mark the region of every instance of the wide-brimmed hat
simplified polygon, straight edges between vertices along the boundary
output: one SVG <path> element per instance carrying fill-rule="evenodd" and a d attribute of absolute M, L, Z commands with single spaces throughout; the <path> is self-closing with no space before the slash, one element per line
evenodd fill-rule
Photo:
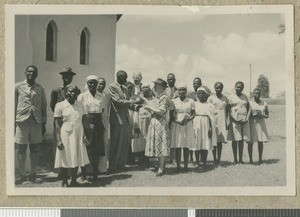
<path fill-rule="evenodd" d="M 168 86 L 166 81 L 160 78 L 158 78 L 154 81 L 153 82 L 161 85 L 166 88 Z"/>
<path fill-rule="evenodd" d="M 73 76 L 77 74 L 71 70 L 73 69 L 69 67 L 64 68 L 61 72 L 58 73 L 62 75 L 67 74 L 73 75 Z"/>

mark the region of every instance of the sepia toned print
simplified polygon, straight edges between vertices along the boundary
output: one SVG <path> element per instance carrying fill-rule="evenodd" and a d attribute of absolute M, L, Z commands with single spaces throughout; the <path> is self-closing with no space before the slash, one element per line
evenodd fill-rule
<path fill-rule="evenodd" d="M 65 7 L 53 6 L 47 9 L 37 6 L 30 15 L 25 13 L 26 6 L 8 6 L 6 22 L 14 25 L 7 30 L 7 35 L 15 36 L 15 40 L 8 42 L 7 51 L 7 68 L 14 69 L 14 73 L 6 71 L 7 78 L 6 93 L 15 86 L 15 108 L 7 103 L 7 193 L 18 194 L 155 195 L 289 195 L 295 194 L 294 153 L 294 90 L 289 84 L 293 83 L 293 47 L 291 42 L 293 38 L 292 6 L 252 7 L 253 11 L 247 11 L 248 6 L 227 6 L 220 14 L 220 7 L 203 8 L 170 6 L 166 11 L 159 7 L 143 7 L 143 13 L 126 12 L 126 7 L 108 6 L 87 7 L 91 13 L 69 12 Z M 55 9 L 60 13 L 48 13 Z"/>

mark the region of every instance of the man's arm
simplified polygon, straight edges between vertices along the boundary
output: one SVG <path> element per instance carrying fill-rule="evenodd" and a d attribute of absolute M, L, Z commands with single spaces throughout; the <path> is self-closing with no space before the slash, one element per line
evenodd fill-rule
<path fill-rule="evenodd" d="M 134 109 L 133 101 L 128 100 L 124 99 L 121 98 L 118 93 L 116 88 L 112 86 L 109 86 L 108 89 L 109 94 L 111 98 L 111 101 L 115 104 L 121 107 L 125 107 L 129 109 Z"/>
<path fill-rule="evenodd" d="M 57 98 L 57 91 L 56 90 L 52 90 L 50 97 L 50 106 L 53 112 L 54 112 L 55 106 L 57 102 L 58 98 L 57 100 L 58 96 Z"/>
<path fill-rule="evenodd" d="M 45 125 L 47 121 L 47 104 L 45 91 L 43 87 L 42 88 L 42 102 L 41 107 L 42 105 L 41 109 L 42 115 L 42 135 L 45 135 L 46 131 Z"/>

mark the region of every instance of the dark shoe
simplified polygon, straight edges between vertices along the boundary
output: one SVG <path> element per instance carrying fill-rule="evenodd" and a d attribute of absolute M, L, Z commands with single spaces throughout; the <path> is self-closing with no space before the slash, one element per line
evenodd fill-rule
<path fill-rule="evenodd" d="M 189 171 L 188 167 L 184 167 L 183 170 L 184 173 L 190 172 Z"/>
<path fill-rule="evenodd" d="M 58 173 L 57 179 L 59 180 L 63 180 L 63 176 L 62 173 Z"/>
<path fill-rule="evenodd" d="M 235 159 L 233 163 L 235 164 L 238 164 L 238 161 L 236 160 Z"/>
<path fill-rule="evenodd" d="M 27 177 L 26 177 L 23 175 L 19 175 L 15 180 L 15 185 L 19 185 L 26 181 L 27 181 Z"/>
<path fill-rule="evenodd" d="M 176 173 L 180 173 L 181 172 L 181 168 L 179 167 L 176 168 Z"/>
<path fill-rule="evenodd" d="M 244 163 L 241 159 L 239 162 L 240 164 L 244 164 Z"/>
<path fill-rule="evenodd" d="M 28 177 L 28 179 L 30 182 L 39 184 L 42 183 L 43 180 L 41 178 L 37 178 L 36 173 L 32 173 L 34 174 L 30 174 Z"/>
<path fill-rule="evenodd" d="M 92 182 L 94 182 L 98 180 L 98 175 L 94 174 L 92 180 Z"/>
<path fill-rule="evenodd" d="M 70 187 L 78 187 L 81 185 L 76 181 L 74 181 L 72 180 L 69 186 Z"/>
<path fill-rule="evenodd" d="M 33 183 L 37 182 L 36 181 L 36 173 L 33 173 L 28 176 L 28 180 Z"/>
<path fill-rule="evenodd" d="M 110 175 L 116 173 L 118 171 L 115 169 L 108 169 L 107 171 L 107 175 Z"/>
<path fill-rule="evenodd" d="M 63 181 L 62 182 L 62 187 L 69 187 L 67 180 Z"/>

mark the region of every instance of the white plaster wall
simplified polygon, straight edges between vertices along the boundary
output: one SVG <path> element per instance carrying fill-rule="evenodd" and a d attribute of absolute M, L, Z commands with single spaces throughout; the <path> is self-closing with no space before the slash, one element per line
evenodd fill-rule
<path fill-rule="evenodd" d="M 24 79 L 24 73 L 26 66 L 33 64 L 37 66 L 39 70 L 37 81 L 45 87 L 48 105 L 50 100 L 50 94 L 52 89 L 61 85 L 62 81 L 59 73 L 64 67 L 69 66 L 77 73 L 72 82 L 77 85 L 83 93 L 87 75 L 94 74 L 106 78 L 108 84 L 114 81 L 115 69 L 115 50 L 116 28 L 117 16 L 115 15 L 49 15 L 35 15 L 25 16 L 19 16 L 16 20 L 16 37 L 15 41 L 16 47 L 16 78 L 16 82 Z M 58 30 L 57 37 L 57 55 L 56 62 L 46 61 L 46 27 L 51 20 L 54 20 L 57 25 Z M 80 33 L 84 27 L 88 27 L 90 34 L 89 59 L 88 65 L 79 65 Z M 48 129 L 52 130 L 53 113 L 48 106 L 49 120 L 47 126 Z"/>

